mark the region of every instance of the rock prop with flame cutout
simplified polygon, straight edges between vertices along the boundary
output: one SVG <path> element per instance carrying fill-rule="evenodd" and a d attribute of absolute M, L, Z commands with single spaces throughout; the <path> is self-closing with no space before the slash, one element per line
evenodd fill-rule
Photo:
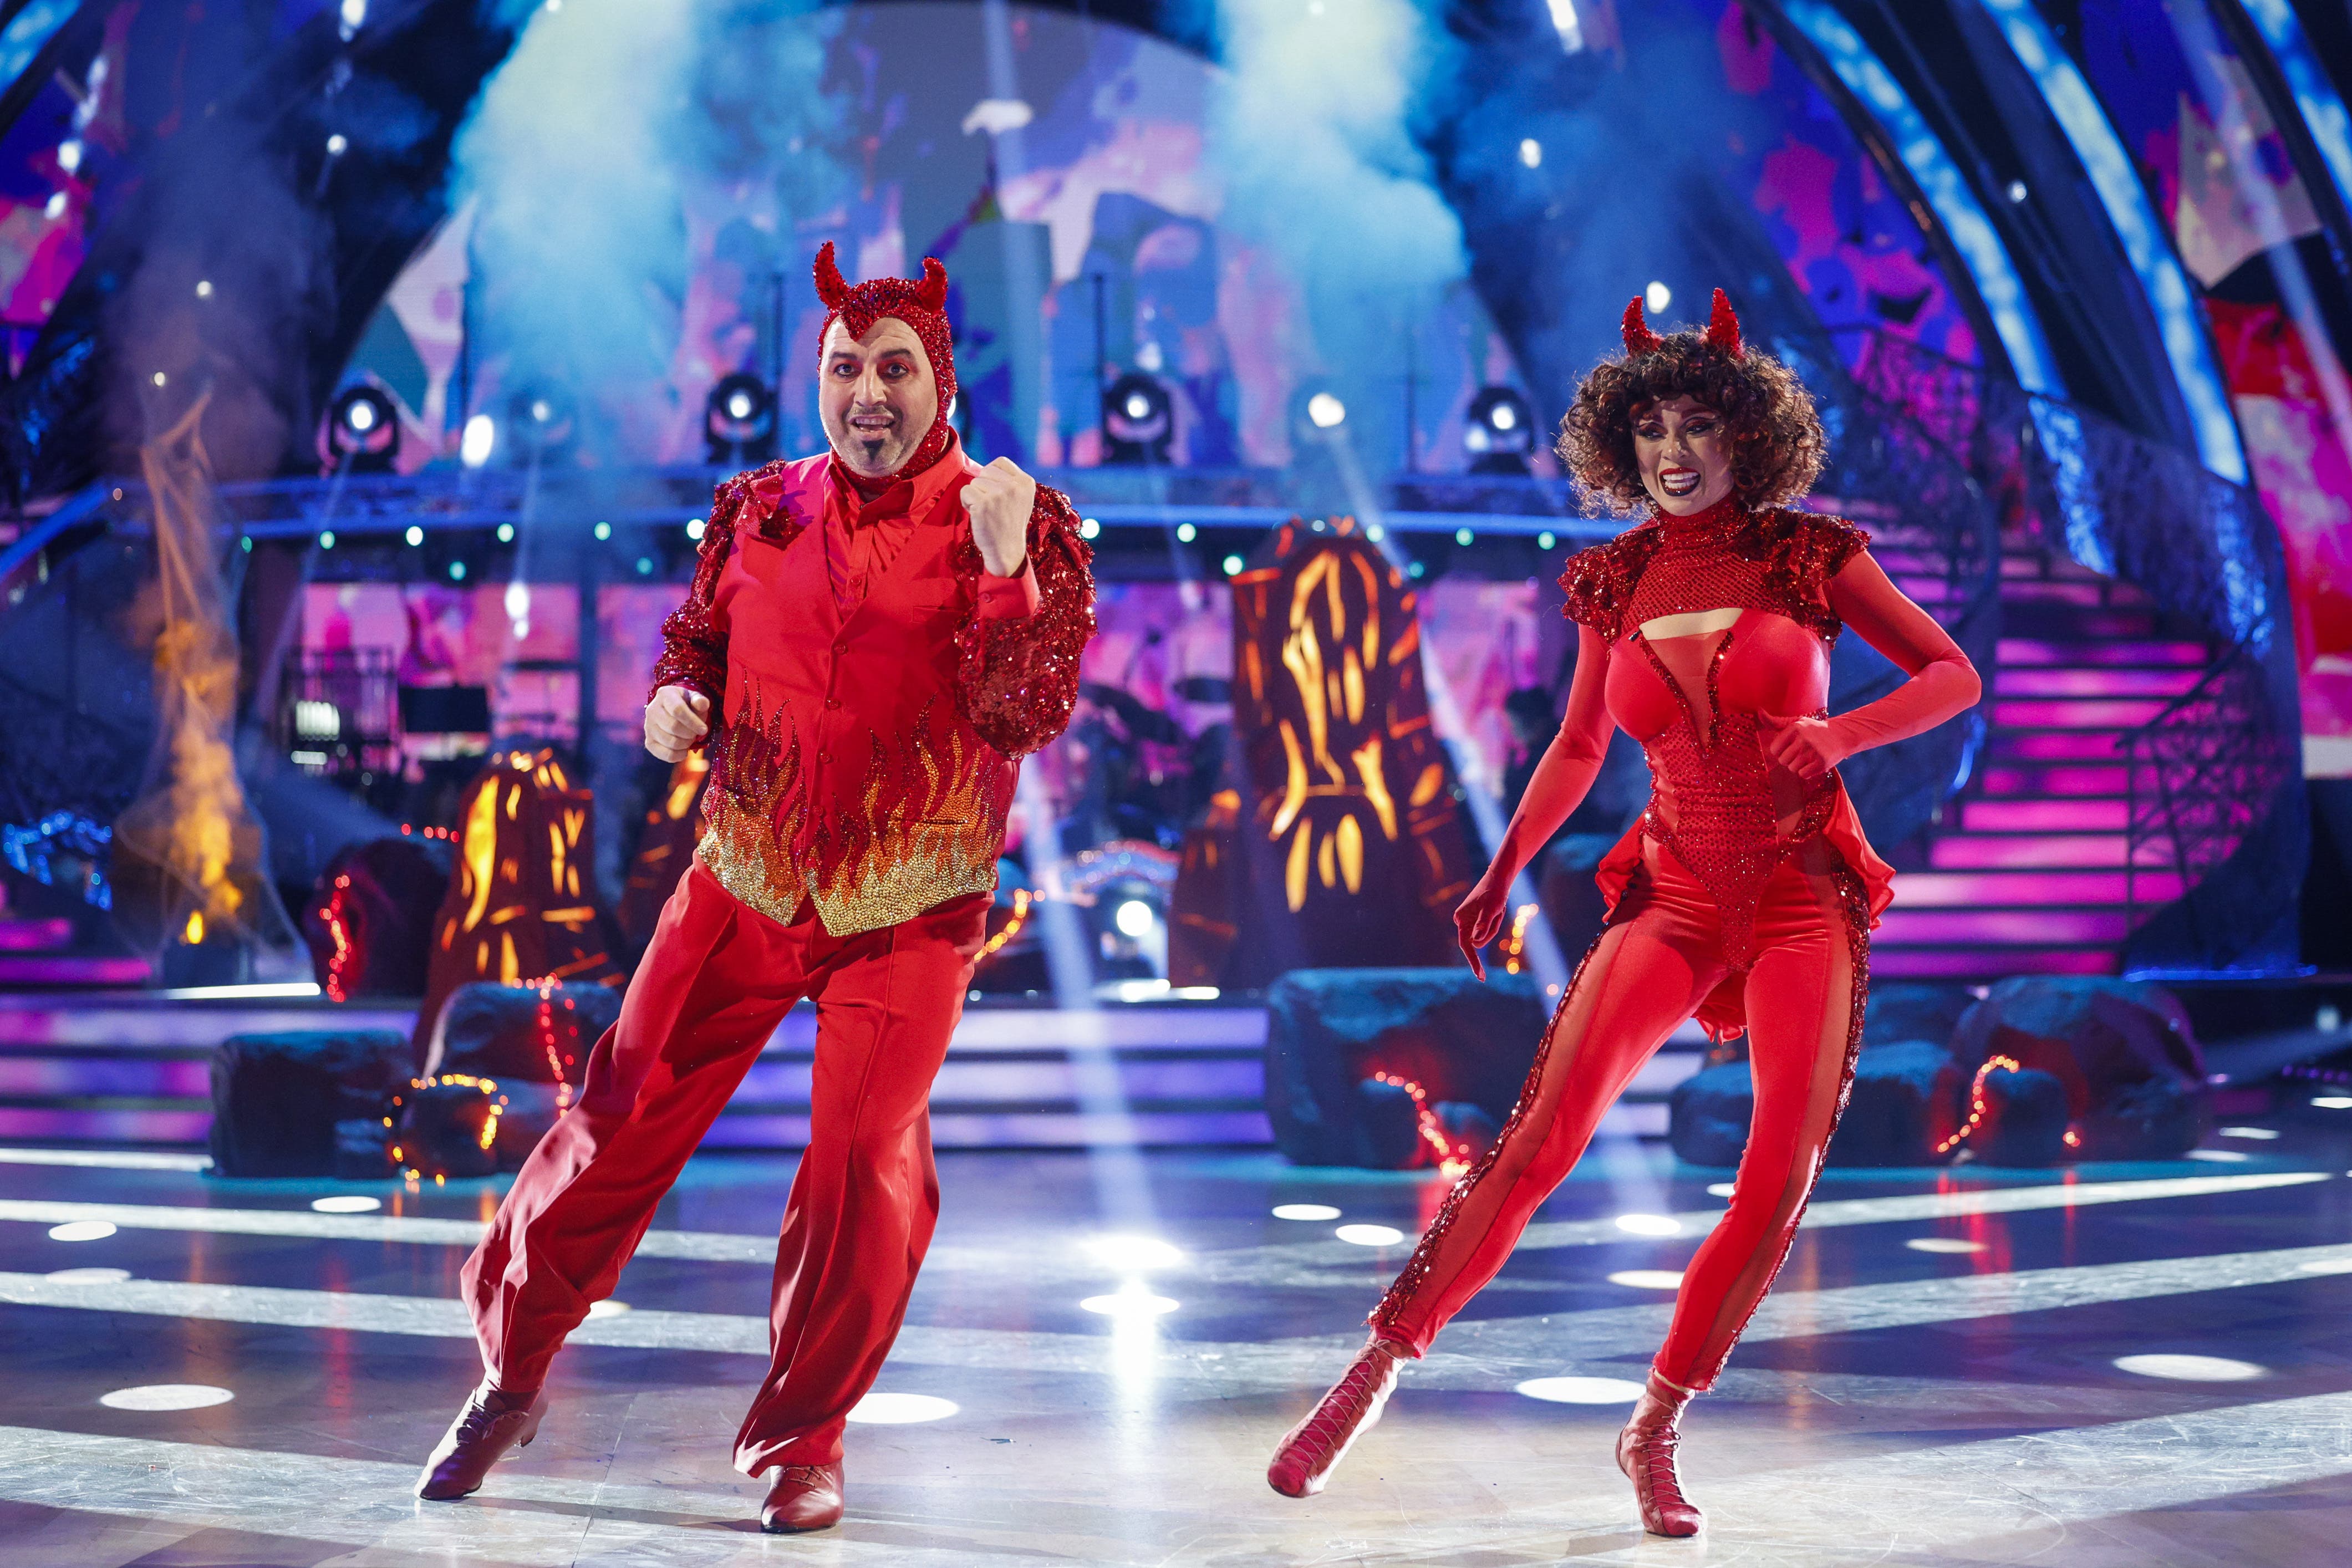
<path fill-rule="evenodd" d="M 1415 593 L 1349 518 L 1328 524 L 1286 524 L 1234 580 L 1234 719 L 1246 760 L 1248 792 L 1239 829 L 1243 856 L 1237 940 L 1224 984 L 1260 984 L 1292 969 L 1403 965 L 1460 966 L 1451 913 L 1470 887 L 1471 870 L 1449 763 L 1433 731 L 1422 664 Z"/>
<path fill-rule="evenodd" d="M 572 786 L 562 763 L 551 750 L 496 753 L 463 795 L 456 861 L 447 892 L 434 922 L 426 986 L 414 1037 L 422 1061 L 444 1005 L 458 986 L 479 981 L 533 985 L 551 980 L 571 986 L 622 984 L 625 977 L 613 957 L 606 932 L 611 924 L 594 900 L 591 793 Z"/>

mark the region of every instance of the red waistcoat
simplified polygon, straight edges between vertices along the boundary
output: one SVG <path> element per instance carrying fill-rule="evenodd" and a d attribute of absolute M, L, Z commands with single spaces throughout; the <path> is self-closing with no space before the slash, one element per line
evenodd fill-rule
<path fill-rule="evenodd" d="M 722 885 L 751 907 L 786 922 L 810 900 L 828 931 L 840 935 L 891 926 L 951 897 L 992 889 L 1020 757 L 1058 735 L 1075 703 L 1079 656 L 1094 627 L 1090 554 L 1066 497 L 1041 485 L 1028 535 L 1037 607 L 1028 616 L 982 613 L 982 569 L 960 496 L 973 467 L 958 448 L 914 482 L 910 538 L 852 605 L 837 599 L 826 560 L 826 511 L 859 506 L 824 456 L 773 465 L 720 485 L 702 542 L 702 562 L 687 601 L 669 619 L 655 683 L 692 686 L 717 700 L 700 858 Z"/>

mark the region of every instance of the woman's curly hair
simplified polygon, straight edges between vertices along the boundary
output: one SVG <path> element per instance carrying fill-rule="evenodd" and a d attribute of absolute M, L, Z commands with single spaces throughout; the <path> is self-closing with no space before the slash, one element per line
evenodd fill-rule
<path fill-rule="evenodd" d="M 1755 350 L 1735 357 L 1708 343 L 1698 331 L 1685 330 L 1664 335 L 1656 350 L 1601 363 L 1586 376 L 1560 426 L 1556 449 L 1590 510 L 1635 510 L 1650 500 L 1641 482 L 1633 434 L 1634 414 L 1646 405 L 1687 395 L 1721 416 L 1731 439 L 1733 490 L 1742 505 L 1753 510 L 1791 503 L 1805 496 L 1827 458 L 1827 441 L 1811 395 L 1786 363 Z"/>

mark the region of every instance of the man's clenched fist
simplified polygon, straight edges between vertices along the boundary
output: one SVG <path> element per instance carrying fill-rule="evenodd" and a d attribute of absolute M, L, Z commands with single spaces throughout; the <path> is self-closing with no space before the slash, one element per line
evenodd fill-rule
<path fill-rule="evenodd" d="M 962 494 L 971 519 L 973 540 L 990 575 L 1013 578 L 1022 571 L 1025 559 L 1026 532 L 1034 504 L 1036 482 L 1008 458 L 999 457 L 972 477 Z"/>
<path fill-rule="evenodd" d="M 677 763 L 709 730 L 710 699 L 684 687 L 669 686 L 659 689 L 646 709 L 645 730 L 646 750 L 654 756 L 667 763 Z"/>

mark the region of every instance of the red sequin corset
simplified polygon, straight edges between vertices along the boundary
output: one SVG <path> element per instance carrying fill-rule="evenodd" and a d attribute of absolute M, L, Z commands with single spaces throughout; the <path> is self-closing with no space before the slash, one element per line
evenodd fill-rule
<path fill-rule="evenodd" d="M 1605 695 L 1612 720 L 1643 744 L 1653 775 L 1653 795 L 1640 823 L 1602 867 L 1602 882 L 1614 895 L 1639 862 L 1643 836 L 1667 848 L 1715 896 L 1722 919 L 1723 956 L 1737 972 L 1753 957 L 1752 919 L 1764 885 L 1784 859 L 1838 821 L 1833 846 L 1851 865 L 1874 864 L 1834 773 L 1811 787 L 1768 760 L 1761 744 L 1766 717 L 1819 716 L 1826 710 L 1830 646 L 1840 626 L 1825 597 L 1828 580 L 1867 542 L 1861 531 L 1838 520 L 1799 512 L 1746 513 L 1727 503 L 1688 519 L 1655 519 L 1571 560 L 1564 582 L 1571 617 L 1593 626 L 1613 644 Z M 1727 626 L 1719 616 L 1652 639 L 1641 628 L 1660 617 L 1735 612 Z"/>

